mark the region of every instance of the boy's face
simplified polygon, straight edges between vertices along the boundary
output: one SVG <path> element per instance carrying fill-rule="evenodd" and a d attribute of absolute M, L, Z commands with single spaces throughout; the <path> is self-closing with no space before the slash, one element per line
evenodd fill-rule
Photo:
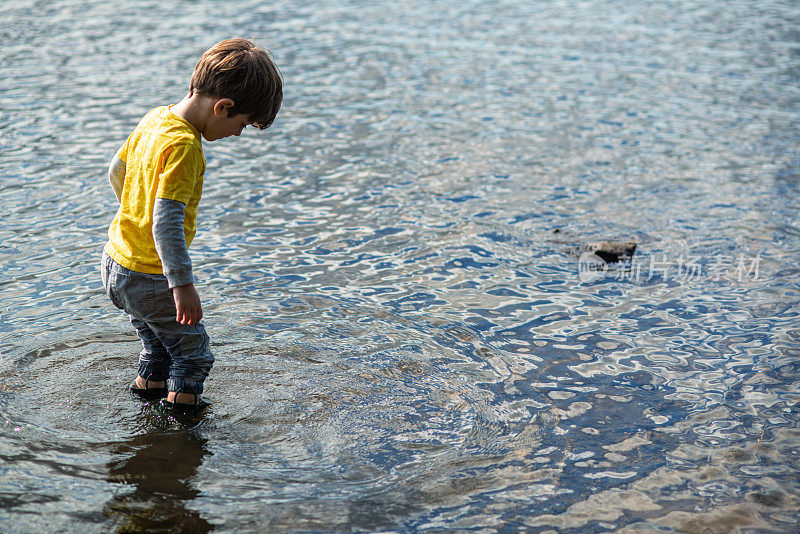
<path fill-rule="evenodd" d="M 212 141 L 235 135 L 239 136 L 246 126 L 250 124 L 247 115 L 241 114 L 233 114 L 228 117 L 228 108 L 232 106 L 221 105 L 216 105 L 202 133 L 203 137 L 208 141 Z"/>

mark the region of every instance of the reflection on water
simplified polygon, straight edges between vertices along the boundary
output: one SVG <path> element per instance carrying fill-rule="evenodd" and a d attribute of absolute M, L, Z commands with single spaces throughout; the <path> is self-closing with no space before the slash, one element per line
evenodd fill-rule
<path fill-rule="evenodd" d="M 108 463 L 108 482 L 123 485 L 124 491 L 117 494 L 105 505 L 103 512 L 109 519 L 110 528 L 117 532 L 209 532 L 214 528 L 197 513 L 185 506 L 201 493 L 192 486 L 192 480 L 208 452 L 205 446 L 207 440 L 187 432 L 160 433 L 152 431 L 113 446 L 112 453 L 122 458 Z"/>
<path fill-rule="evenodd" d="M 452 3 L 341 2 L 333 4 L 236 0 L 222 19 L 212 2 L 176 3 L 24 0 L 1 6 L 0 233 L 0 531 L 431 531 L 496 529 L 541 532 L 791 532 L 800 521 L 798 406 L 800 395 L 798 161 L 800 10 L 788 2 L 632 1 Z M 234 34 L 252 36 L 272 49 L 286 80 L 286 104 L 272 129 L 205 146 L 208 167 L 192 255 L 217 362 L 206 386 L 211 407 L 199 422 L 182 423 L 126 394 L 140 348 L 132 329 L 101 292 L 97 265 L 115 200 L 104 176 L 108 160 L 147 109 L 181 99 L 195 58 L 211 43 Z M 605 240 L 636 240 L 635 265 L 612 265 L 600 279 L 581 284 L 577 269 L 581 245 Z"/>

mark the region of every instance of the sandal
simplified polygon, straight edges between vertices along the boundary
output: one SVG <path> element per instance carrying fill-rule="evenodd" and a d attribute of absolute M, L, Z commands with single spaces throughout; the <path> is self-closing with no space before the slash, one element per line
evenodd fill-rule
<path fill-rule="evenodd" d="M 135 380 L 128 388 L 130 392 L 143 399 L 148 400 L 155 400 L 167 397 L 168 391 L 166 387 L 154 388 L 148 388 L 149 380 L 145 378 L 145 388 L 137 388 Z"/>
<path fill-rule="evenodd" d="M 200 399 L 199 394 L 193 392 L 187 391 L 177 391 L 176 393 L 185 393 L 190 394 L 194 396 L 194 402 L 190 403 L 186 403 L 170 402 L 165 399 L 161 401 L 162 405 L 168 408 L 190 410 L 199 410 L 208 405 L 208 403 Z"/>

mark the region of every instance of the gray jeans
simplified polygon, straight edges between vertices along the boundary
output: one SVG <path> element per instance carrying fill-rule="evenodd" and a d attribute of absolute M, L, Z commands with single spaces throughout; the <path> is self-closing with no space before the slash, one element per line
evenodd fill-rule
<path fill-rule="evenodd" d="M 171 391 L 201 394 L 203 390 L 203 384 L 215 360 L 209 348 L 209 338 L 202 324 L 182 325 L 176 321 L 176 308 L 166 277 L 159 274 L 146 274 L 130 270 L 113 261 L 108 255 L 103 254 L 101 269 L 104 288 L 114 305 L 129 314 L 131 322 L 136 329 L 143 346 L 139 359 L 138 375 L 152 381 L 167 381 L 167 387 Z"/>

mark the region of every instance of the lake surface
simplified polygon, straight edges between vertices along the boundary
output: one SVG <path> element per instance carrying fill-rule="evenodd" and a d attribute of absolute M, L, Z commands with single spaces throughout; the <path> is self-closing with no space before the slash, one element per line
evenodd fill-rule
<path fill-rule="evenodd" d="M 112 2 L 107 1 L 4 1 L 0 6 L 0 526 L 2 532 L 342 532 L 796 532 L 800 516 L 800 6 L 794 1 L 364 2 Z M 116 201 L 106 179 L 106 164 L 142 115 L 154 107 L 182 99 L 194 63 L 206 47 L 232 35 L 250 37 L 271 50 L 285 78 L 285 104 L 272 129 L 205 145 L 208 164 L 192 257 L 217 362 L 206 384 L 207 412 L 196 422 L 178 421 L 124 391 L 135 373 L 139 344 L 127 319 L 102 294 L 98 264 Z M 600 271 L 579 270 L 582 246 L 604 240 L 638 242 L 634 260 Z"/>

